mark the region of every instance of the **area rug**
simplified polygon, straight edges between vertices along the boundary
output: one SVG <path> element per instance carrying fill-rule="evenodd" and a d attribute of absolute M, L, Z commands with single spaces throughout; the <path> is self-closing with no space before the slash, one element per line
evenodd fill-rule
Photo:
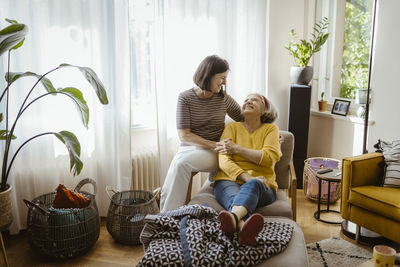
<path fill-rule="evenodd" d="M 357 266 L 367 261 L 372 258 L 372 252 L 358 246 L 338 237 L 332 237 L 315 243 L 307 244 L 307 248 L 308 256 L 310 267 L 323 267 L 321 266 L 329 267 L 344 266 L 348 267 Z"/>

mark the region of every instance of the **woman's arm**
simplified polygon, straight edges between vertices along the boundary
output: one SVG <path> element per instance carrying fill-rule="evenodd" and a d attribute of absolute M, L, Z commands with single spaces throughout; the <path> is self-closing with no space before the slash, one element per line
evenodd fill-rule
<path fill-rule="evenodd" d="M 177 129 L 180 140 L 182 142 L 190 144 L 203 148 L 208 149 L 212 149 L 212 150 L 216 148 L 216 142 L 205 139 L 191 132 L 190 129 Z"/>

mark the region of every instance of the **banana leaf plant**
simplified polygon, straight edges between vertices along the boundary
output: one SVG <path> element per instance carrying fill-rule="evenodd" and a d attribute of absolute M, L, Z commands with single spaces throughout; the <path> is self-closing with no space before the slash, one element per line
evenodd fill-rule
<path fill-rule="evenodd" d="M 88 129 L 89 117 L 89 108 L 84 98 L 82 93 L 79 89 L 72 87 L 61 88 L 55 89 L 52 83 L 46 76 L 51 73 L 66 68 L 77 68 L 83 75 L 93 88 L 99 100 L 103 104 L 108 104 L 107 94 L 101 81 L 93 70 L 87 67 L 76 66 L 68 64 L 61 64 L 42 75 L 27 71 L 25 72 L 10 72 L 10 60 L 12 50 L 17 49 L 23 45 L 25 37 L 28 32 L 28 27 L 14 20 L 6 19 L 10 25 L 5 28 L 0 30 L 0 57 L 4 54 L 8 54 L 8 66 L 5 74 L 6 88 L 1 92 L 0 99 L 0 103 L 4 100 L 3 110 L 0 110 L 0 140 L 4 143 L 1 153 L 3 157 L 2 160 L 0 192 L 5 191 L 8 187 L 7 183 L 14 160 L 22 148 L 31 141 L 39 137 L 47 135 L 53 135 L 65 145 L 69 153 L 70 161 L 70 171 L 75 175 L 79 175 L 83 167 L 83 162 L 79 159 L 81 147 L 76 135 L 71 132 L 65 130 L 58 132 L 46 132 L 32 136 L 26 140 L 17 148 L 13 154 L 9 151 L 13 140 L 17 138 L 14 132 L 19 119 L 23 114 L 27 112 L 29 107 L 40 99 L 52 95 L 63 95 L 71 99 L 78 109 L 83 125 Z M 29 76 L 34 77 L 37 79 L 25 97 L 20 107 L 9 103 L 10 88 L 17 80 Z M 33 90 L 37 90 L 39 82 L 46 91 L 34 99 L 29 98 Z M 19 109 L 16 116 L 13 120 L 9 116 L 9 109 L 10 107 Z"/>

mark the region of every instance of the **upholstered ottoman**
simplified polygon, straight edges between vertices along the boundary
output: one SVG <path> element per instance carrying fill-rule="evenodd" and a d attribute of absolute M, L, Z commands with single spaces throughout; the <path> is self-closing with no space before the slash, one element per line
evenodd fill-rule
<path fill-rule="evenodd" d="M 274 204 L 257 210 L 257 212 L 264 215 L 264 221 L 274 222 L 276 221 L 290 224 L 294 226 L 294 229 L 292 237 L 288 246 L 283 252 L 272 257 L 258 266 L 278 266 L 276 267 L 293 266 L 299 267 L 308 266 L 308 260 L 306 246 L 303 233 L 301 229 L 296 222 L 291 219 L 291 213 L 286 211 L 291 209 L 285 205 L 289 202 L 285 201 L 280 201 L 278 195 L 278 200 Z M 212 187 L 209 181 L 206 181 L 199 193 L 190 200 L 189 204 L 198 204 L 207 205 L 213 208 L 218 212 L 224 209 L 216 200 L 214 196 Z"/>

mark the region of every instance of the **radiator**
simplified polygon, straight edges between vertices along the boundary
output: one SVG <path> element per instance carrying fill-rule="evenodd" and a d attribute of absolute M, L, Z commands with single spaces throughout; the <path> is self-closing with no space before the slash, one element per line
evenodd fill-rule
<path fill-rule="evenodd" d="M 138 150 L 132 152 L 132 190 L 141 190 L 152 191 L 160 186 L 160 181 L 158 163 L 158 154 L 156 148 L 150 149 L 152 148 L 146 149 L 142 148 Z"/>

